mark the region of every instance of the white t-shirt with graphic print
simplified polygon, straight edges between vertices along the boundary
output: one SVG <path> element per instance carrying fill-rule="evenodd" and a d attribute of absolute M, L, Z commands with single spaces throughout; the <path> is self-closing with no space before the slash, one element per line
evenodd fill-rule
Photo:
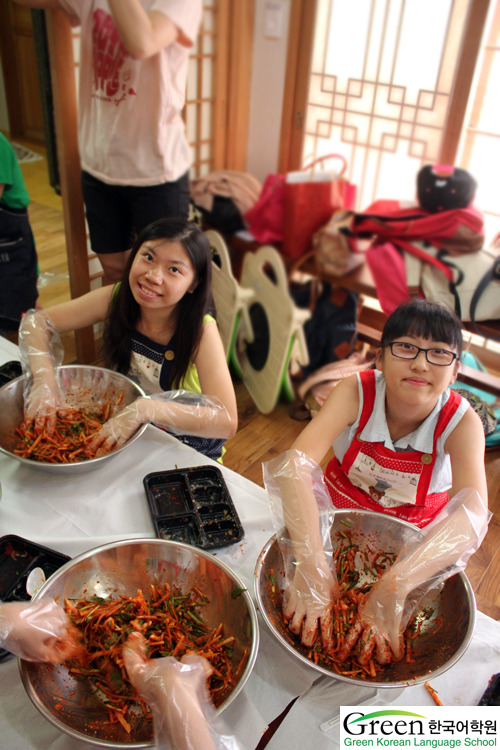
<path fill-rule="evenodd" d="M 82 168 L 98 179 L 109 184 L 139 186 L 154 185 L 177 180 L 188 170 L 191 163 L 191 151 L 186 136 L 184 123 L 180 114 L 185 101 L 189 48 L 175 42 L 148 59 L 135 61 L 127 52 L 119 36 L 106 0 L 60 0 L 62 7 L 80 22 L 81 28 L 79 76 L 79 146 Z M 155 11 L 164 13 L 193 44 L 197 35 L 202 12 L 202 0 L 139 0 L 146 12 Z"/>

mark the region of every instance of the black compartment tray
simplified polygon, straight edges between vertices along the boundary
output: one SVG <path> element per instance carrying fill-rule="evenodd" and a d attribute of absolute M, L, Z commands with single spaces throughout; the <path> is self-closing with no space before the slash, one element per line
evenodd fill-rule
<path fill-rule="evenodd" d="M 243 537 L 244 531 L 221 472 L 218 468 L 209 466 L 150 473 L 143 479 L 146 495 L 158 538 L 188 543 L 206 550 L 234 544 Z"/>
<path fill-rule="evenodd" d="M 7 362 L 0 366 L 0 387 L 1 387 L 9 382 L 14 379 L 21 376 L 23 374 L 22 367 L 20 362 L 15 360 Z"/>
<path fill-rule="evenodd" d="M 0 601 L 29 601 L 30 597 L 26 591 L 26 580 L 31 571 L 36 568 L 41 568 L 44 572 L 46 580 L 64 564 L 71 559 L 70 557 L 16 535 L 7 535 L 0 538 Z"/>
<path fill-rule="evenodd" d="M 26 583 L 30 572 L 36 568 L 42 568 L 46 579 L 72 558 L 68 556 L 23 538 L 16 535 L 7 535 L 0 538 L 0 600 L 5 602 L 14 601 L 29 601 L 31 597 L 26 590 Z M 7 651 L 0 649 L 0 659 L 8 655 Z"/>

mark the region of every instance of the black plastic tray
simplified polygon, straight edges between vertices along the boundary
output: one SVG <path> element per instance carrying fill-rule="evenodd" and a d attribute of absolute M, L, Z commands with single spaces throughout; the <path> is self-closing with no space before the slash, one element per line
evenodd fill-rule
<path fill-rule="evenodd" d="M 14 360 L 7 362 L 0 366 L 0 387 L 4 385 L 23 374 L 21 363 L 18 361 Z"/>
<path fill-rule="evenodd" d="M 182 542 L 208 550 L 233 544 L 243 537 L 244 531 L 220 470 L 211 466 L 200 467 L 149 473 L 143 480 L 152 518 L 159 538 Z"/>
<path fill-rule="evenodd" d="M 29 601 L 31 597 L 26 590 L 26 583 L 28 576 L 33 569 L 40 568 L 44 571 L 46 580 L 71 558 L 66 555 L 30 541 L 16 535 L 7 535 L 0 538 L 0 600 L 5 602 L 12 601 Z M 9 653 L 5 650 L 0 648 L 0 659 Z"/>

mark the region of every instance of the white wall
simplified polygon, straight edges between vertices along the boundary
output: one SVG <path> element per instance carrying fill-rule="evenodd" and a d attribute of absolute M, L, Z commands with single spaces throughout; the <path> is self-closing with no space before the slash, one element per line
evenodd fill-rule
<path fill-rule="evenodd" d="M 279 152 L 279 144 L 287 51 L 290 0 L 256 0 L 251 90 L 249 135 L 247 157 L 247 171 L 262 181 L 269 173 L 276 172 Z M 279 38 L 272 38 L 266 31 L 266 21 L 270 22 L 275 31 L 278 26 L 280 30 Z"/>

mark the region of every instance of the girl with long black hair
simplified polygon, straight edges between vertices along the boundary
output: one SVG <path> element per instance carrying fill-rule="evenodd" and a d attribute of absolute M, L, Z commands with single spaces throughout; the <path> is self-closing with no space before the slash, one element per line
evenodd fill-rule
<path fill-rule="evenodd" d="M 59 334 L 104 322 L 103 354 L 105 366 L 131 376 L 152 398 L 140 398 L 106 423 L 96 435 L 91 446 L 103 453 L 119 446 L 142 424 L 148 422 L 163 427 L 204 454 L 217 460 L 222 456 L 224 441 L 235 434 L 237 426 L 236 399 L 222 344 L 215 320 L 210 313 L 214 308 L 211 290 L 211 251 L 207 237 L 198 227 L 181 219 L 162 219 L 152 223 L 141 232 L 133 246 L 123 280 L 120 284 L 101 287 L 78 298 L 42 311 L 32 311 L 24 317 L 20 335 L 20 346 L 31 371 L 33 383 L 25 404 L 25 417 L 35 420 L 36 430 L 53 429 L 56 413 L 63 403 L 54 370 L 53 342 Z"/>

